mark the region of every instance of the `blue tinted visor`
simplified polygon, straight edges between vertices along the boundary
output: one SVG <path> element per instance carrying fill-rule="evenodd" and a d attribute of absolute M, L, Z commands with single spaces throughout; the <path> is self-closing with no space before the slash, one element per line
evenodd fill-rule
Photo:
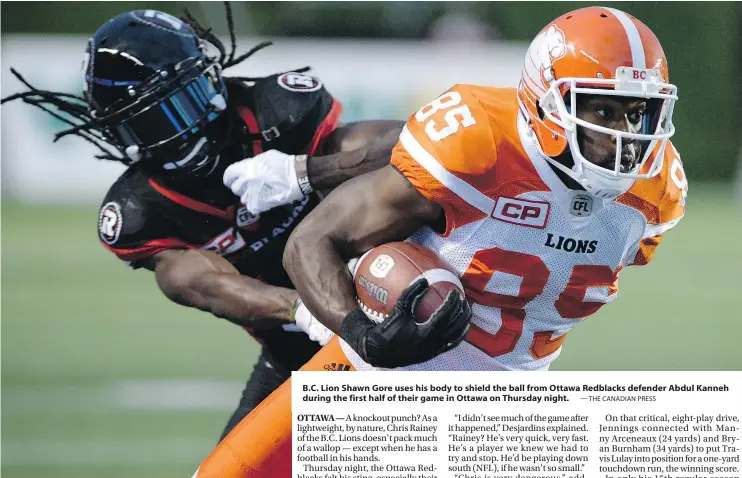
<path fill-rule="evenodd" d="M 184 141 L 188 140 L 191 136 L 200 132 L 204 126 L 217 118 L 221 110 L 225 107 L 226 89 L 220 76 L 215 71 L 216 65 L 212 65 L 200 74 L 182 83 L 180 87 L 170 94 L 125 119 L 112 129 L 121 139 L 124 146 L 136 145 L 143 149 L 155 147 L 179 138 Z"/>

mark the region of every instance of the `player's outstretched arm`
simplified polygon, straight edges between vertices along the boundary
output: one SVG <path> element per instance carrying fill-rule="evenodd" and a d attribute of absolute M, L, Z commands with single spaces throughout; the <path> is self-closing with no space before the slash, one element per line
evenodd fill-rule
<path fill-rule="evenodd" d="M 313 190 L 330 190 L 353 178 L 369 172 L 377 170 L 388 164 L 391 153 L 399 138 L 404 122 L 393 120 L 368 120 L 344 125 L 334 130 L 323 142 L 320 153 L 321 154 L 307 159 L 308 178 Z"/>
<path fill-rule="evenodd" d="M 154 255 L 147 267 L 154 270 L 158 285 L 165 295 L 176 303 L 209 312 L 216 316 L 245 327 L 256 328 L 290 323 L 292 307 L 298 296 L 295 290 L 267 285 L 258 280 L 242 275 L 225 259 L 210 251 L 191 249 L 189 250 L 166 250 Z"/>
<path fill-rule="evenodd" d="M 440 206 L 424 197 L 391 165 L 344 183 L 304 219 L 290 237 L 283 258 L 284 265 L 305 305 L 319 321 L 341 337 L 369 364 L 384 367 L 398 367 L 428 360 L 457 344 L 466 332 L 471 311 L 463 297 L 453 293 L 426 327 L 417 326 L 411 311 L 416 299 L 425 292 L 427 285 L 424 280 L 412 286 L 400 299 L 392 313 L 380 324 L 370 321 L 358 307 L 351 278 L 346 265 L 349 260 L 380 244 L 405 239 L 423 225 L 439 218 L 443 212 Z"/>
<path fill-rule="evenodd" d="M 224 184 L 236 195 L 252 214 L 260 214 L 275 207 L 296 201 L 313 191 L 329 191 L 351 178 L 379 169 L 388 163 L 404 123 L 400 121 L 377 120 L 353 123 L 338 128 L 324 139 L 319 154 L 313 157 L 290 155 L 277 150 L 270 150 L 230 165 L 225 171 L 223 178 Z"/>

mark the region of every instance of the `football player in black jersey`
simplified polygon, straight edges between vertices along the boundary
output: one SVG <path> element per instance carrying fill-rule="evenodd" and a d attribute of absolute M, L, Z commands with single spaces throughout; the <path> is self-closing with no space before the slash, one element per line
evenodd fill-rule
<path fill-rule="evenodd" d="M 222 72 L 268 44 L 262 44 L 237 57 L 231 12 L 227 6 L 232 52 L 188 14 L 181 19 L 153 10 L 130 11 L 110 19 L 89 40 L 83 61 L 83 96 L 38 90 L 14 73 L 30 90 L 2 100 L 19 99 L 39 107 L 68 123 L 71 128 L 56 135 L 78 134 L 103 150 L 100 158 L 120 161 L 130 166 L 111 187 L 102 203 L 97 224 L 102 245 L 135 268 L 151 269 L 163 294 L 179 304 L 204 310 L 248 329 L 262 345 L 262 352 L 244 392 L 240 405 L 228 423 L 225 433 L 320 348 L 294 325 L 291 310 L 298 298 L 281 263 L 284 245 L 295 225 L 318 203 L 320 191 L 331 189 L 347 179 L 384 165 L 403 125 L 396 121 L 369 121 L 341 126 L 338 122 L 342 107 L 317 78 L 303 74 L 306 69 L 258 78 L 225 77 Z M 296 185 L 300 192 L 298 200 L 253 216 L 221 181 L 226 167 L 269 150 L 279 151 L 297 176 Z M 208 49 L 218 49 L 218 56 L 209 56 Z"/>
<path fill-rule="evenodd" d="M 99 158 L 121 161 L 129 167 L 111 187 L 102 204 L 97 224 L 102 244 L 133 267 L 151 269 L 162 292 L 174 302 L 203 310 L 247 328 L 264 347 L 226 432 L 317 352 L 333 334 L 315 320 L 301 303 L 282 265 L 282 253 L 290 233 L 318 202 L 321 194 L 346 180 L 386 165 L 404 122 L 396 121 L 367 121 L 339 126 L 341 106 L 325 89 L 319 79 L 303 74 L 306 68 L 260 78 L 226 77 L 221 73 L 270 43 L 262 44 L 237 57 L 231 9 L 227 6 L 231 51 L 187 13 L 182 20 L 157 10 L 133 10 L 110 19 L 89 40 L 83 63 L 83 96 L 34 89 L 16 70 L 11 70 L 30 90 L 4 98 L 2 102 L 18 99 L 39 107 L 72 126 L 55 137 L 77 134 L 102 149 Z M 421 334 L 407 315 L 393 324 L 362 324 L 356 334 L 364 337 L 361 348 L 371 344 L 383 355 L 386 346 Z M 244 188 L 245 172 L 262 167 L 271 170 L 276 181 L 253 188 Z M 433 337 L 426 339 L 429 359 L 452 345 Z M 439 320 L 460 330 L 457 311 Z M 209 56 L 209 47 L 218 50 L 219 56 Z"/>

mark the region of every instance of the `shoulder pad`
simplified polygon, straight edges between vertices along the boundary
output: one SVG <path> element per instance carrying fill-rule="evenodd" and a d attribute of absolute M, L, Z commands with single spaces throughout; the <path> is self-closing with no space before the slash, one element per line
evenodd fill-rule
<path fill-rule="evenodd" d="M 410 146 L 407 150 L 414 155 L 410 149 L 423 149 L 438 163 L 452 173 L 464 175 L 478 175 L 485 174 L 494 169 L 494 165 L 497 157 L 495 143 L 490 126 L 489 115 L 467 85 L 456 85 L 409 117 L 405 129 L 407 133 L 402 145 Z"/>
<path fill-rule="evenodd" d="M 100 208 L 98 219 L 98 227 L 99 237 L 102 242 L 110 246 L 120 245 L 125 247 L 133 242 L 137 242 L 146 222 L 147 214 L 147 205 L 141 199 L 144 194 L 144 189 L 148 187 L 146 180 L 142 174 L 130 168 L 113 184 L 106 195 Z"/>
<path fill-rule="evenodd" d="M 517 103 L 514 90 L 466 85 L 457 85 L 423 107 L 410 117 L 393 152 L 391 162 L 423 196 L 441 205 L 446 213 L 447 231 L 490 214 L 494 206 L 494 198 L 501 185 L 513 179 L 530 179 L 541 183 L 533 168 L 528 169 L 525 161 L 518 161 L 518 157 L 525 157 L 516 131 Z M 498 160 L 501 154 L 506 159 Z"/>
<path fill-rule="evenodd" d="M 274 75 L 258 80 L 254 87 L 255 96 L 254 100 L 256 117 L 267 149 L 278 149 L 289 154 L 313 153 L 319 140 L 318 134 L 324 137 L 337 127 L 342 107 L 324 87 L 323 83 L 316 77 L 300 73 L 291 72 L 278 75 Z"/>
<path fill-rule="evenodd" d="M 130 261 L 142 259 L 167 248 L 186 246 L 184 242 L 166 238 L 171 238 L 175 236 L 176 227 L 162 217 L 151 218 L 150 188 L 146 177 L 131 167 L 110 188 L 100 208 L 98 218 L 98 233 L 101 243 L 123 260 Z"/>

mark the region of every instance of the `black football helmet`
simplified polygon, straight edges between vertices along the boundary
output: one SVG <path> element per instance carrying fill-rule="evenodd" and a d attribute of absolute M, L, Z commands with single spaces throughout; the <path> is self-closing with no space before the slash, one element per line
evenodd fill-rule
<path fill-rule="evenodd" d="M 219 144 L 224 140 L 226 128 L 220 119 L 227 107 L 227 91 L 217 59 L 208 55 L 206 44 L 189 25 L 169 14 L 152 10 L 137 10 L 118 15 L 104 24 L 88 42 L 83 64 L 83 95 L 90 109 L 90 114 L 107 140 L 121 152 L 123 161 L 128 164 L 138 163 L 150 170 L 161 170 L 193 176 L 206 176 L 215 169 L 219 159 Z"/>

